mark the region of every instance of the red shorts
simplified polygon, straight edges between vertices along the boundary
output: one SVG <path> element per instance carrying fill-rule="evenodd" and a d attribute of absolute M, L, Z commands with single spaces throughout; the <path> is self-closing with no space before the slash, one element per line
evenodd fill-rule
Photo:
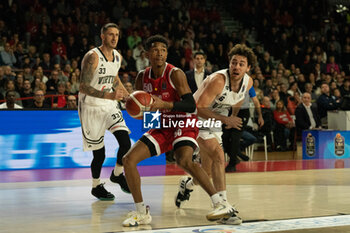
<path fill-rule="evenodd" d="M 194 144 L 197 148 L 199 148 L 198 144 L 196 140 L 199 131 L 197 127 L 192 128 L 177 128 L 155 129 L 151 129 L 142 136 L 145 137 L 153 144 L 155 148 L 155 152 L 152 151 L 150 147 L 151 155 L 159 155 L 168 151 L 172 150 L 175 145 L 180 142 L 189 142 L 189 146 Z M 141 140 L 149 147 L 143 140 Z"/>

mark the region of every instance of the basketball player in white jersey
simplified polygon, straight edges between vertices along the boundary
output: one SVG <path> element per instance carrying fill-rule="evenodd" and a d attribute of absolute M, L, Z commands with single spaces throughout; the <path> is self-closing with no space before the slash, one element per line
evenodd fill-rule
<path fill-rule="evenodd" d="M 91 165 L 92 179 L 92 195 L 101 200 L 114 200 L 114 195 L 106 190 L 100 180 L 100 175 L 103 163 L 105 159 L 104 134 L 107 129 L 116 137 L 119 144 L 119 148 L 115 167 L 110 176 L 111 181 L 119 184 L 124 192 L 130 193 L 128 186 L 123 173 L 122 158 L 129 149 L 131 145 L 129 135 L 130 131 L 126 125 L 121 112 L 118 106 L 118 101 L 129 94 L 124 87 L 118 76 L 118 72 L 122 61 L 122 57 L 116 50 L 119 34 L 119 29 L 117 25 L 112 23 L 108 23 L 102 27 L 101 32 L 102 45 L 87 52 L 84 57 L 82 63 L 82 67 L 79 97 L 79 114 L 82 127 L 83 143 L 84 152 L 92 150 L 93 158 Z"/>
<path fill-rule="evenodd" d="M 215 72 L 205 79 L 194 95 L 197 105 L 199 119 L 207 119 L 211 118 L 222 122 L 226 128 L 233 128 L 240 129 L 242 126 L 242 119 L 236 116 L 244 99 L 246 93 L 251 88 L 253 81 L 247 73 L 256 63 L 256 57 L 251 49 L 240 43 L 233 47 L 229 53 L 229 69 L 225 69 Z M 222 141 L 221 138 L 222 132 L 221 128 L 201 128 L 197 140 L 199 144 L 202 166 L 207 173 L 212 176 L 213 183 L 217 191 L 227 200 L 226 190 L 225 167 L 225 163 L 224 152 L 221 146 Z M 183 177 L 180 181 L 179 191 L 175 201 L 176 206 L 180 207 L 185 200 L 189 200 L 190 194 L 195 183 L 191 177 Z M 224 219 L 222 222 L 232 224 L 239 224 L 243 221 L 235 214 L 229 219 Z M 232 115 L 227 115 L 232 107 Z"/>

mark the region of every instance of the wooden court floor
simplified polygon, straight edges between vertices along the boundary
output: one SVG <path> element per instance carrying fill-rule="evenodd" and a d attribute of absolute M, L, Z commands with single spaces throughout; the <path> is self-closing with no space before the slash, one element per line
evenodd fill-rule
<path fill-rule="evenodd" d="M 134 209 L 133 201 L 131 196 L 122 192 L 119 187 L 108 181 L 107 176 L 112 168 L 103 168 L 108 170 L 104 176 L 107 189 L 116 195 L 116 200 L 105 202 L 96 200 L 90 193 L 91 187 L 90 179 L 78 179 L 32 182 L 20 182 L 0 183 L 0 232 L 116 232 L 146 230 L 155 230 L 172 228 L 196 226 L 215 225 L 216 223 L 208 222 L 205 216 L 211 208 L 210 199 L 200 187 L 196 187 L 192 194 L 189 202 L 181 209 L 177 209 L 174 204 L 174 198 L 178 188 L 178 182 L 181 175 L 154 176 L 142 177 L 142 187 L 145 204 L 150 205 L 153 220 L 150 226 L 135 228 L 124 228 L 121 224 L 128 212 Z M 350 168 L 340 168 L 336 169 L 317 169 L 258 172 L 247 172 L 227 173 L 227 190 L 230 203 L 235 204 L 244 221 L 243 225 L 250 223 L 289 219 L 300 219 L 314 217 L 350 215 Z M 286 232 L 350 232 L 350 221 L 348 226 L 332 227 L 292 230 Z M 0 172 L 0 176 L 6 173 Z"/>

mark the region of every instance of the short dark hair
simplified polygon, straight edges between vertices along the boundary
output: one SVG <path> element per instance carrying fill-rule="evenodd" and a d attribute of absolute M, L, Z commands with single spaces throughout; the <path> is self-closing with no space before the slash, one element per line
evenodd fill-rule
<path fill-rule="evenodd" d="M 108 29 L 109 28 L 115 28 L 119 30 L 119 28 L 117 24 L 113 23 L 108 23 L 104 25 L 101 29 L 101 34 L 104 34 Z"/>
<path fill-rule="evenodd" d="M 205 60 L 207 58 L 206 54 L 203 52 L 200 51 L 196 52 L 193 56 L 194 59 L 197 55 L 200 55 L 204 56 Z"/>
<path fill-rule="evenodd" d="M 158 42 L 163 43 L 167 46 L 165 47 L 168 48 L 168 41 L 164 36 L 157 34 L 159 35 L 155 35 L 150 37 L 146 40 L 145 46 L 145 50 L 148 51 L 151 47 L 152 49 L 153 43 Z"/>
<path fill-rule="evenodd" d="M 252 49 L 248 47 L 244 44 L 237 44 L 228 52 L 229 61 L 231 61 L 231 60 L 234 55 L 240 55 L 246 57 L 248 62 L 248 67 L 250 64 L 251 68 L 254 68 L 257 62 L 257 58 L 254 53 Z"/>
<path fill-rule="evenodd" d="M 14 93 L 15 96 L 16 94 L 17 93 L 13 90 L 10 90 L 6 91 L 5 97 L 7 98 L 10 93 Z"/>

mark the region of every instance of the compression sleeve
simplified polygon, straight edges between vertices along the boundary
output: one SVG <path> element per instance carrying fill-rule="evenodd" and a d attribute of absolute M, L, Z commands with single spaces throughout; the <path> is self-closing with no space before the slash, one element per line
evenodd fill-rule
<path fill-rule="evenodd" d="M 173 111 L 187 112 L 190 113 L 194 112 L 196 108 L 196 104 L 194 99 L 192 93 L 188 93 L 181 96 L 181 101 L 174 102 L 173 107 Z"/>
<path fill-rule="evenodd" d="M 249 90 L 249 95 L 251 98 L 256 96 L 256 93 L 254 87 L 252 86 Z"/>

